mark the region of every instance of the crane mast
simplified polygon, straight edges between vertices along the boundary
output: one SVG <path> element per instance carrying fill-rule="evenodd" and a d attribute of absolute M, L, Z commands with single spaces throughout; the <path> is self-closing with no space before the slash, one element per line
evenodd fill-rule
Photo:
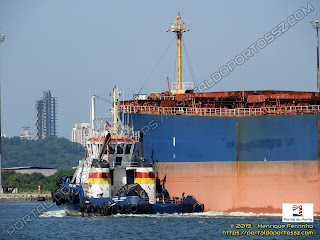
<path fill-rule="evenodd" d="M 181 18 L 180 11 L 176 17 L 177 22 L 171 23 L 167 32 L 175 32 L 177 35 L 177 84 L 176 89 L 171 90 L 172 93 L 175 94 L 185 93 L 187 89 L 183 89 L 182 74 L 182 33 L 183 33 L 190 30 L 186 28 L 186 24 L 182 21 L 181 22 Z"/>

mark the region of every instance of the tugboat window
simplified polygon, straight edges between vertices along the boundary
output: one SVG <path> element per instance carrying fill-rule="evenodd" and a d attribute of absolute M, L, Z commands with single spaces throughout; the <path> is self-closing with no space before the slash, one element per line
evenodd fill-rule
<path fill-rule="evenodd" d="M 123 154 L 124 143 L 120 143 L 120 145 L 118 142 L 117 149 L 117 154 Z"/>
<path fill-rule="evenodd" d="M 125 148 L 125 154 L 130 154 L 130 149 L 131 151 L 132 144 L 127 144 Z"/>
<path fill-rule="evenodd" d="M 109 152 L 110 154 L 114 154 L 115 152 L 115 144 L 113 143 L 109 145 Z"/>
<path fill-rule="evenodd" d="M 122 164 L 122 157 L 116 157 L 116 161 L 115 166 L 121 166 Z"/>

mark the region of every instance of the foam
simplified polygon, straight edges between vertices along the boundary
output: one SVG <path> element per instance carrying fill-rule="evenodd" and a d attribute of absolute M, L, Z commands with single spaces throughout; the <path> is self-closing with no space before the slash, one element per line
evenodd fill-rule
<path fill-rule="evenodd" d="M 64 210 L 56 210 L 54 211 L 48 211 L 41 214 L 40 217 L 63 217 L 67 216 L 66 213 L 66 211 Z"/>

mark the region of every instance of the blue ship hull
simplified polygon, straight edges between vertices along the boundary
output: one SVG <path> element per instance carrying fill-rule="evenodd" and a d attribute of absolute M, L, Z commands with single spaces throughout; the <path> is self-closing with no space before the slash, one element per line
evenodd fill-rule
<path fill-rule="evenodd" d="M 166 115 L 130 114 L 129 118 L 135 130 L 141 130 L 145 135 L 145 156 L 150 159 L 156 162 L 208 162 L 241 161 L 284 161 L 307 160 L 318 160 L 319 152 L 319 141 L 318 137 L 319 131 L 318 125 L 319 121 L 319 115 L 301 115 L 242 117 L 212 117 L 182 116 Z"/>
<path fill-rule="evenodd" d="M 319 129 L 319 114 L 236 117 L 220 117 L 169 115 L 130 114 L 123 117 L 130 120 L 135 130 L 139 130 L 145 133 L 144 153 L 146 158 L 155 162 L 160 178 L 166 176 L 168 182 L 166 187 L 171 194 L 179 195 L 182 188 L 188 194 L 196 196 L 205 206 L 205 211 L 214 211 L 233 212 L 237 211 L 259 213 L 281 213 L 282 203 L 298 202 L 303 203 L 314 203 L 314 213 L 320 214 L 320 192 Z"/>

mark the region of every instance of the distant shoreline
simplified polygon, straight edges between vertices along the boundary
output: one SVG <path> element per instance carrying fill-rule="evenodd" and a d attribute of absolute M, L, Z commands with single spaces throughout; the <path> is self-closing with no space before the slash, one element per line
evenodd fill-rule
<path fill-rule="evenodd" d="M 41 194 L 35 193 L 20 193 L 16 194 L 0 194 L 0 202 L 5 202 L 22 201 L 37 201 L 37 196 L 44 197 L 46 198 L 46 201 L 52 201 L 52 198 L 50 193 L 45 193 Z"/>

